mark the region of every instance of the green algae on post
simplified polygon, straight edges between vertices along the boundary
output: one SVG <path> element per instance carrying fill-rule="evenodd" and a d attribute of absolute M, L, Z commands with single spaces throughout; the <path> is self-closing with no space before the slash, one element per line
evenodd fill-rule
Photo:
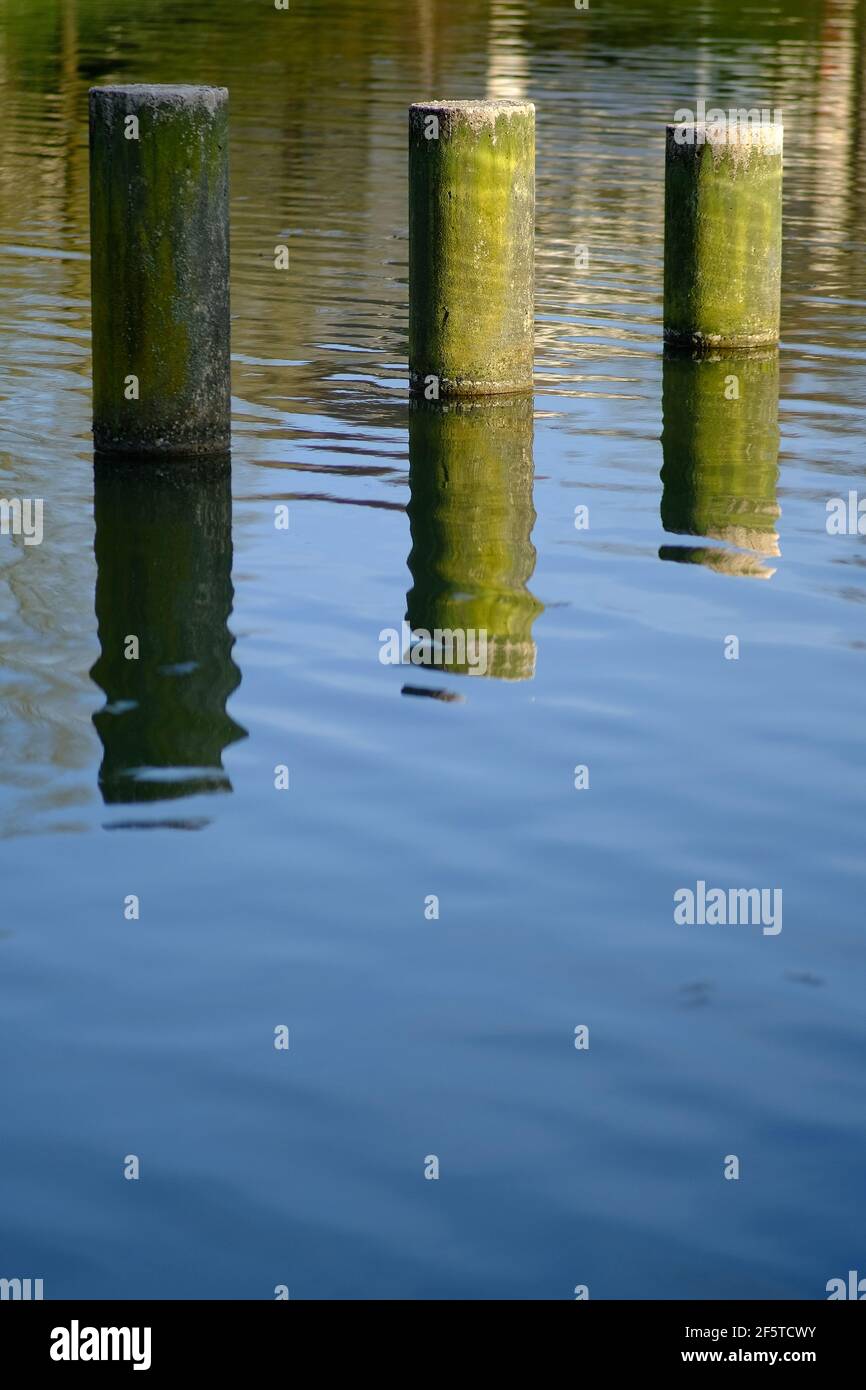
<path fill-rule="evenodd" d="M 230 446 L 230 352 L 228 182 L 228 93 L 223 87 L 132 85 L 93 88 L 90 92 L 91 275 L 93 339 L 93 427 L 96 452 L 161 456 L 224 453 Z"/>
<path fill-rule="evenodd" d="M 431 400 L 531 391 L 533 383 L 534 327 L 535 110 L 530 102 L 506 101 L 436 101 L 411 105 L 409 115 L 409 363 L 411 392 Z"/>
<path fill-rule="evenodd" d="M 777 343 L 779 337 L 782 233 L 782 122 L 667 125 L 665 195 L 664 340 L 699 347 L 751 347 Z"/>

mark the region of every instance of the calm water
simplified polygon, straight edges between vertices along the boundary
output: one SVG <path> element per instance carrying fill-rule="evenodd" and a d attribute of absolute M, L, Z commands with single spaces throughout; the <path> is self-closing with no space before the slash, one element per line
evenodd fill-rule
<path fill-rule="evenodd" d="M 5 497 L 44 497 L 44 543 L 0 536 L 0 832 L 2 836 L 0 1277 L 44 1277 L 46 1297 L 270 1298 L 281 1283 L 297 1298 L 564 1298 L 585 1283 L 592 1297 L 824 1297 L 826 1280 L 864 1266 L 864 790 L 862 750 L 866 575 L 863 538 L 827 535 L 825 503 L 861 483 L 866 382 L 866 173 L 861 155 L 866 87 L 866 7 L 855 0 L 749 0 L 738 6 L 624 0 L 579 14 L 563 0 L 294 0 L 288 15 L 251 0 L 0 0 L 0 489 Z M 86 90 L 93 82 L 208 81 L 231 88 L 235 443 L 230 477 L 94 470 L 90 441 Z M 407 402 L 406 104 L 415 98 L 526 95 L 539 106 L 536 414 L 411 422 Z M 779 359 L 740 366 L 742 410 L 720 405 L 725 363 L 663 364 L 661 349 L 663 122 L 703 94 L 711 104 L 781 106 L 786 122 L 784 333 Z M 380 664 L 380 630 L 471 611 L 499 640 L 489 678 Z M 784 929 L 674 925 L 673 892 L 696 883 L 783 888 Z M 127 633 L 145 638 L 139 663 L 121 657 Z M 291 247 L 290 271 L 273 269 L 278 243 Z M 140 1181 L 123 1180 L 128 1154 L 140 1157 Z M 728 1154 L 741 1161 L 739 1182 L 722 1177 Z M 590 789 L 574 790 L 575 765 L 589 767 Z M 288 1053 L 272 1045 L 279 1024 L 291 1029 Z M 425 1157 L 436 1154 L 440 1181 L 424 1181 Z"/>

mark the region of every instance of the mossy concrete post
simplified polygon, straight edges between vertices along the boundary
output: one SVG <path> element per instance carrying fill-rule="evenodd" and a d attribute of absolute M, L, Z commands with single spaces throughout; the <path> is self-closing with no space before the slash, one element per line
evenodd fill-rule
<path fill-rule="evenodd" d="M 90 163 L 93 390 L 94 441 L 97 452 L 151 455 L 224 453 L 230 445 L 230 346 L 228 176 L 228 92 L 215 87 L 134 85 L 93 88 L 90 93 Z"/>
<path fill-rule="evenodd" d="M 412 104 L 409 117 L 409 362 L 411 392 L 431 400 L 531 391 L 533 385 L 534 319 L 535 111 L 533 104 L 516 101 L 451 101 Z"/>
<path fill-rule="evenodd" d="M 661 546 L 660 558 L 701 564 L 720 572 L 769 579 L 775 571 L 765 560 L 779 556 L 778 520 L 781 512 L 777 500 L 779 436 L 778 416 L 779 376 L 778 350 L 774 348 L 759 351 L 682 353 L 667 349 L 663 365 L 663 449 L 661 521 L 668 533 L 711 538 L 725 543 L 723 547 Z"/>
<path fill-rule="evenodd" d="M 779 337 L 782 233 L 782 121 L 668 125 L 666 144 L 664 296 L 664 335 L 666 342 L 697 347 L 750 347 L 777 343 Z"/>

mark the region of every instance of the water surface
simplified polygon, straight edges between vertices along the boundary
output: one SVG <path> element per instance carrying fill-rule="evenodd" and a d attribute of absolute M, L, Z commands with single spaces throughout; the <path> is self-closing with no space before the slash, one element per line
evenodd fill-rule
<path fill-rule="evenodd" d="M 568 1298 L 583 1283 L 593 1298 L 824 1297 L 826 1281 L 863 1265 L 864 1025 L 862 698 L 866 625 L 863 538 L 827 535 L 825 502 L 861 484 L 866 383 L 866 173 L 859 153 L 866 79 L 866 9 L 854 0 L 748 0 L 738 7 L 631 0 L 578 12 L 562 0 L 294 0 L 289 13 L 235 0 L 0 0 L 0 492 L 45 500 L 44 543 L 0 536 L 0 828 L 4 898 L 0 944 L 3 1142 L 0 1146 L 0 1276 L 44 1277 L 46 1297 L 270 1298 L 280 1283 L 296 1298 Z M 205 477 L 95 469 L 90 444 L 87 87 L 137 80 L 222 83 L 232 90 L 233 460 Z M 538 104 L 537 385 L 533 419 L 518 406 L 430 420 L 407 407 L 406 106 L 412 99 L 523 96 Z M 725 362 L 665 363 L 661 349 L 663 123 L 701 96 L 722 106 L 780 106 L 786 125 L 783 339 L 778 358 L 741 365 L 742 410 L 719 411 Z M 380 664 L 380 631 L 469 613 L 498 637 L 489 676 Z M 673 891 L 697 883 L 783 888 L 784 928 L 675 926 Z M 142 633 L 139 663 L 122 658 L 127 634 Z M 140 1157 L 140 1181 L 123 1180 L 128 1154 Z M 740 1181 L 722 1177 L 729 1154 L 740 1156 Z M 440 1181 L 424 1181 L 425 1157 L 437 1155 Z M 290 270 L 273 268 L 279 244 L 290 246 Z"/>

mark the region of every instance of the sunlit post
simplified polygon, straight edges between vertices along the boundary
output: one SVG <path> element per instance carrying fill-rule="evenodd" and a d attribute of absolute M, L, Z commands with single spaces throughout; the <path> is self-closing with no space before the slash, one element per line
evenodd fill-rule
<path fill-rule="evenodd" d="M 514 101 L 457 101 L 414 104 L 409 115 L 409 362 L 411 391 L 430 400 L 532 390 L 533 383 L 534 307 L 535 114 L 533 104 Z"/>
<path fill-rule="evenodd" d="M 782 121 L 742 122 L 726 120 L 715 126 L 690 122 L 667 126 L 665 198 L 664 340 L 694 346 L 748 347 L 776 343 L 779 336 L 782 232 Z"/>

